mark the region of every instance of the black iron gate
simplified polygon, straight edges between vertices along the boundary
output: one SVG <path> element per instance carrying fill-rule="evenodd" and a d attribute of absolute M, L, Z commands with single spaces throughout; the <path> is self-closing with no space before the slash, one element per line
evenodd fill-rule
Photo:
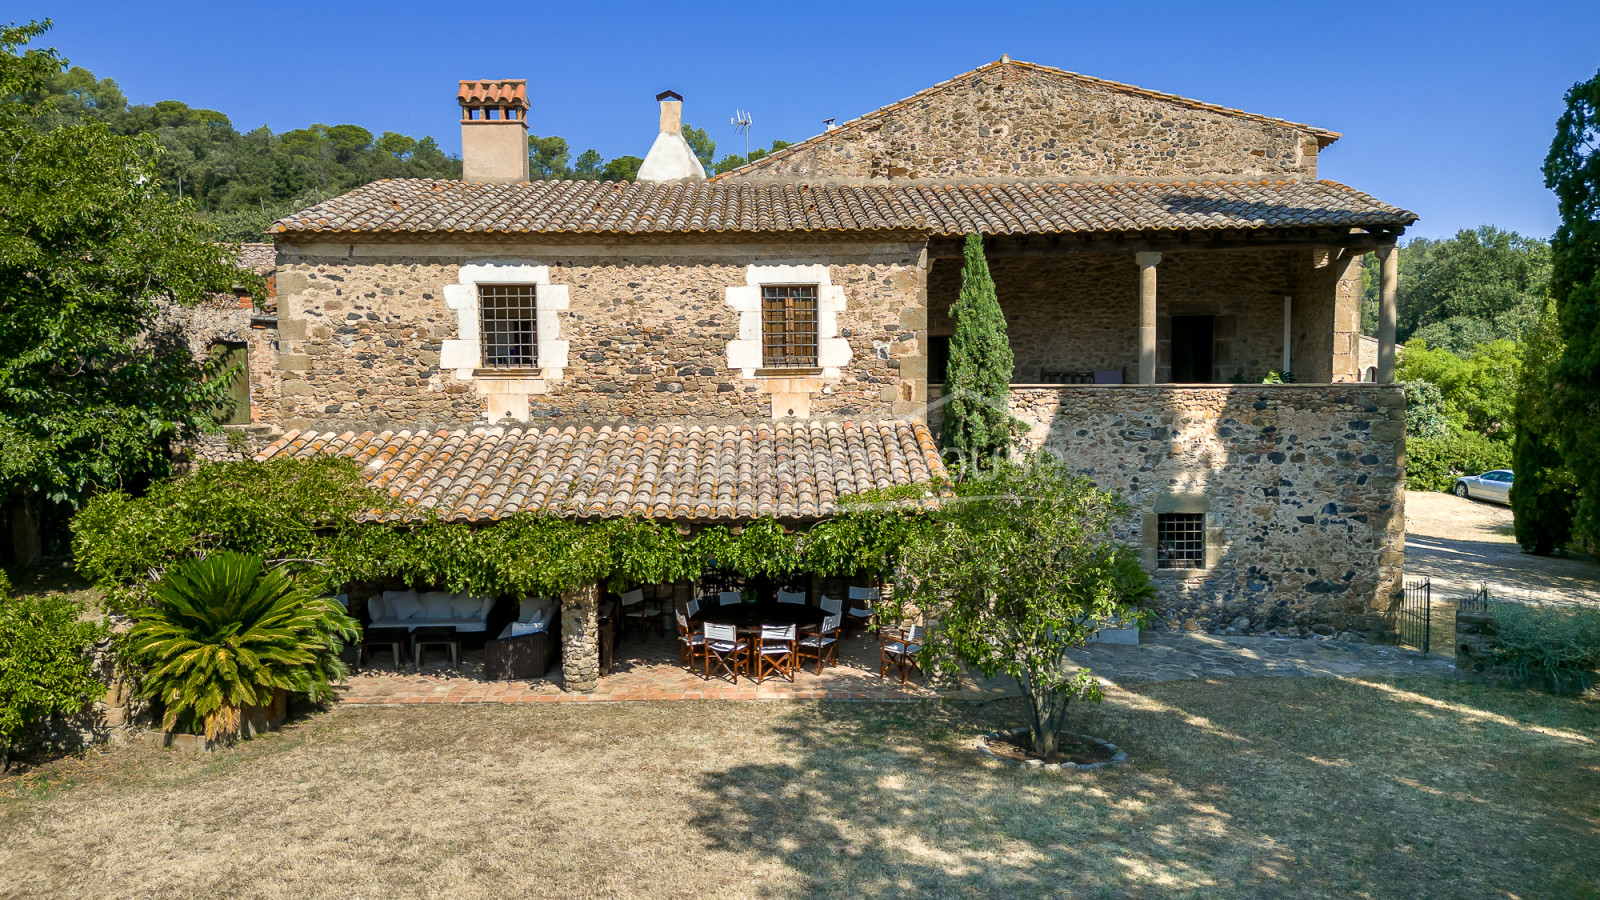
<path fill-rule="evenodd" d="M 1398 644 L 1419 649 L 1425 657 L 1430 648 L 1431 614 L 1431 579 L 1406 581 L 1397 620 Z"/>

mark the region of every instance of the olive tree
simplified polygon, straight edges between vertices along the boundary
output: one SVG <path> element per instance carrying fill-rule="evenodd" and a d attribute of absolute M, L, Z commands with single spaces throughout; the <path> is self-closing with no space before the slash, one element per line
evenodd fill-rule
<path fill-rule="evenodd" d="M 945 497 L 927 517 L 925 527 L 910 531 L 900 553 L 900 572 L 889 600 L 891 616 L 915 607 L 931 625 L 921 658 L 928 665 L 951 674 L 961 663 L 990 677 L 1003 673 L 1016 679 L 1027 702 L 1033 750 L 1042 755 L 1055 751 L 1071 699 L 1100 700 L 1099 686 L 1087 670 L 1072 665 L 1065 651 L 1084 646 L 1108 619 L 1143 617 L 1139 610 L 1155 593 L 1134 549 L 1113 539 L 1113 525 L 1129 509 L 1116 495 L 1102 490 L 1044 453 L 1031 459 L 999 460 L 972 479 L 944 487 Z"/>

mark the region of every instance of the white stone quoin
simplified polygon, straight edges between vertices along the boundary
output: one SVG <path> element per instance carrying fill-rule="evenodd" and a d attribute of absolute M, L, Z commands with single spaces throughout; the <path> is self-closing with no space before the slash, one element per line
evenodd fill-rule
<path fill-rule="evenodd" d="M 530 396 L 547 392 L 551 383 L 562 379 L 568 361 L 569 341 L 560 338 L 561 315 L 571 306 L 568 286 L 550 284 L 548 266 L 507 262 L 487 262 L 460 266 L 457 283 L 442 287 L 447 306 L 457 312 L 457 338 L 441 342 L 440 369 L 454 369 L 456 379 L 473 382 L 479 394 L 487 398 L 487 418 L 491 423 L 506 418 L 527 420 Z M 481 340 L 479 322 L 478 289 L 479 284 L 532 284 L 536 287 L 537 372 L 515 371 L 500 375 L 482 367 Z"/>

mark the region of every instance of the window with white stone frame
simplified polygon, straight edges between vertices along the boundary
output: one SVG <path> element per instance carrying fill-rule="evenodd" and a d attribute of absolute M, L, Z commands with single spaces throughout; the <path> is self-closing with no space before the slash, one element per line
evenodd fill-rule
<path fill-rule="evenodd" d="M 762 366 L 764 370 L 810 371 L 817 369 L 818 345 L 818 286 L 814 284 L 792 284 L 788 285 L 762 285 Z"/>
<path fill-rule="evenodd" d="M 530 284 L 478 284 L 478 289 L 482 367 L 500 369 L 528 369 L 538 365 L 537 340 L 537 286 Z"/>
<path fill-rule="evenodd" d="M 441 376 L 474 383 L 477 393 L 485 398 L 485 416 L 491 423 L 502 419 L 527 420 L 532 396 L 548 393 L 554 383 L 562 380 L 568 360 L 569 341 L 562 339 L 562 325 L 570 305 L 568 287 L 551 284 L 548 266 L 508 261 L 487 261 L 459 266 L 457 283 L 442 286 L 446 305 L 456 316 L 456 336 L 442 341 L 439 364 Z"/>

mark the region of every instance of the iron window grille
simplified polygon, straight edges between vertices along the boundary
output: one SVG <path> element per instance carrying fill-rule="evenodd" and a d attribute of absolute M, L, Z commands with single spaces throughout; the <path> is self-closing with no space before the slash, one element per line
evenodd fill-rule
<path fill-rule="evenodd" d="M 780 369 L 807 369 L 817 367 L 818 351 L 818 289 L 816 285 L 764 285 L 762 291 L 763 367 Z"/>
<path fill-rule="evenodd" d="M 1204 513 L 1166 513 L 1158 515 L 1157 530 L 1157 568 L 1177 568 L 1191 569 L 1205 568 Z"/>
<path fill-rule="evenodd" d="M 492 368 L 532 368 L 537 364 L 536 285 L 478 285 L 483 367 Z"/>

